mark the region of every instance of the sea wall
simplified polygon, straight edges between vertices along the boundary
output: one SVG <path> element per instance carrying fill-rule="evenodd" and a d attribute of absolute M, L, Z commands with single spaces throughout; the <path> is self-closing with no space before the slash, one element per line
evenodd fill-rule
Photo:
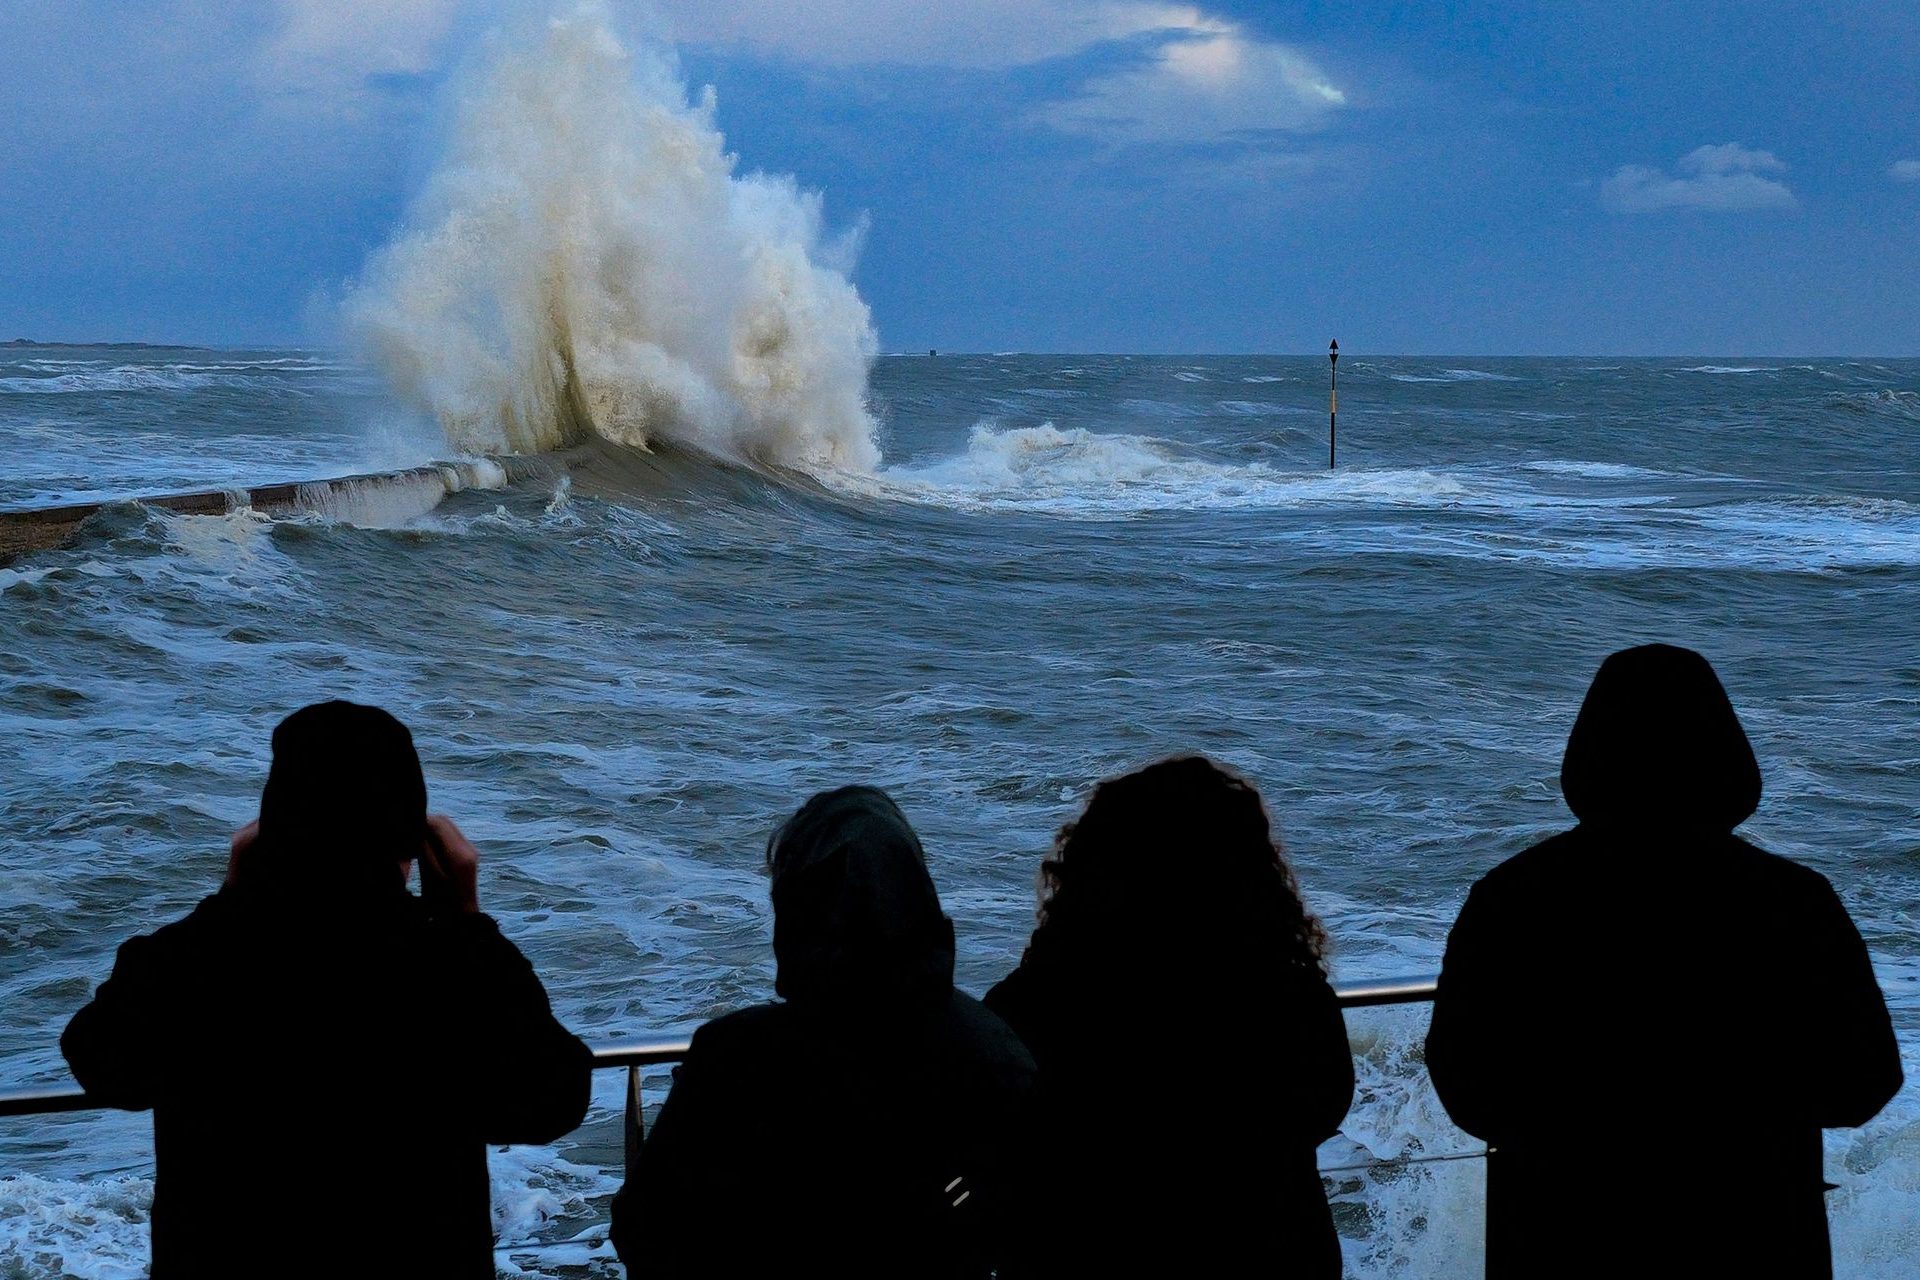
<path fill-rule="evenodd" d="M 564 473 L 570 464 L 563 455 L 550 455 L 435 463 L 411 468 L 312 481 L 282 483 L 242 489 L 147 495 L 116 501 L 0 511 L 0 563 L 69 544 L 89 519 L 112 507 L 133 503 L 187 515 L 222 515 L 247 508 L 274 516 L 306 511 L 353 520 L 359 509 L 403 509 L 409 514 L 423 514 L 450 493 L 466 490 L 499 488 L 519 480 Z"/>

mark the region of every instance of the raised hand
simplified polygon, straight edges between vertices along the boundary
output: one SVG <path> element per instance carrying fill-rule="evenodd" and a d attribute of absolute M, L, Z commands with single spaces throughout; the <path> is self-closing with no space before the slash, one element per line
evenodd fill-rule
<path fill-rule="evenodd" d="M 223 887 L 232 886 L 239 877 L 248 853 L 259 839 L 259 821 L 257 817 L 235 832 L 230 839 L 230 852 Z"/>
<path fill-rule="evenodd" d="M 426 838 L 423 843 L 421 862 L 421 896 L 433 909 L 461 913 L 478 913 L 477 888 L 478 851 L 448 816 L 435 814 L 428 817 Z"/>

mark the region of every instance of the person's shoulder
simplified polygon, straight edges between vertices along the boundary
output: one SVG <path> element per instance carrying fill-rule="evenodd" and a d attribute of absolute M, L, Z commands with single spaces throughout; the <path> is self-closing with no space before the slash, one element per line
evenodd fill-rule
<path fill-rule="evenodd" d="M 1827 877 L 1812 867 L 1781 855 L 1769 852 L 1736 835 L 1728 835 L 1724 851 L 1727 857 L 1734 862 L 1740 871 L 1753 879 L 1795 899 L 1810 901 L 1832 896 L 1834 891 Z"/>
<path fill-rule="evenodd" d="M 1016 1078 L 1031 1077 L 1037 1070 L 1032 1056 L 1025 1043 L 1009 1023 L 985 1003 L 957 989 L 951 993 L 947 1011 L 949 1024 L 976 1059 L 999 1074 Z"/>
<path fill-rule="evenodd" d="M 1027 1012 L 1034 996 L 1034 985 L 1029 969 L 1022 963 L 986 991 L 980 1003 L 989 1011 L 1010 1024 L 1018 1022 Z"/>
<path fill-rule="evenodd" d="M 1273 986 L 1287 999 L 1313 1003 L 1329 1000 L 1338 1001 L 1331 978 L 1321 963 L 1310 963 L 1290 957 L 1273 968 Z"/>
<path fill-rule="evenodd" d="M 1585 842 L 1576 828 L 1542 839 L 1495 865 L 1476 882 L 1474 890 L 1495 893 L 1515 890 L 1552 876 L 1574 870 Z"/>
<path fill-rule="evenodd" d="M 782 1001 L 751 1006 L 727 1013 L 702 1024 L 695 1032 L 690 1042 L 689 1057 L 714 1058 L 752 1052 L 772 1041 L 787 1040 L 800 1031 L 795 1009 Z"/>
<path fill-rule="evenodd" d="M 216 943 L 223 935 L 231 932 L 241 917 L 243 909 L 233 891 L 224 889 L 204 898 L 188 913 L 146 934 L 130 940 L 130 945 L 137 944 L 149 951 L 167 953 L 193 950 Z"/>

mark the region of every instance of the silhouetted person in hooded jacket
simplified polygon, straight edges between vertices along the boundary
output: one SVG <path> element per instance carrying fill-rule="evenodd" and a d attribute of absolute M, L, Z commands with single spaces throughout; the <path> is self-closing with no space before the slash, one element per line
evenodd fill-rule
<path fill-rule="evenodd" d="M 766 1277 L 907 1278 L 984 1277 L 1009 1251 L 1008 1167 L 1026 1132 L 1034 1066 L 1028 1051 L 999 1019 L 953 987 L 954 940 L 913 830 L 884 792 L 853 786 L 814 797 L 774 835 L 769 848 L 779 1002 L 741 1010 L 701 1026 L 644 1144 L 636 1174 L 613 1204 L 613 1241 L 631 1276 L 657 1277 Z"/>
<path fill-rule="evenodd" d="M 1815 871 L 1760 850 L 1731 833 L 1758 807 L 1762 781 L 1749 741 L 1707 660 L 1688 650 L 1653 644 L 1609 656 L 1586 696 L 1563 757 L 1561 789 L 1580 825 L 1510 858 L 1474 885 L 1449 939 L 1425 1052 L 1434 1083 L 1454 1122 L 1493 1146 L 1487 1165 L 1487 1275 L 1492 1278 L 1560 1276 L 1761 1276 L 1792 1280 L 1830 1275 L 1820 1129 L 1864 1125 L 1903 1081 L 1890 1019 L 1862 940 L 1829 883 Z"/>
<path fill-rule="evenodd" d="M 1041 1068 L 1042 1142 L 1032 1162 L 1034 1233 L 1026 1264 L 1006 1274 L 1053 1277 L 1339 1277 L 1342 1255 L 1316 1162 L 1316 1148 L 1336 1132 L 1351 1103 L 1356 1078 L 1343 1018 L 1321 962 L 1327 936 L 1303 903 L 1258 792 L 1242 778 L 1202 757 L 1179 757 L 1100 784 L 1079 819 L 1063 827 L 1042 870 L 1040 919 L 1018 968 L 988 993 L 985 1001 L 1024 1037 Z"/>
<path fill-rule="evenodd" d="M 333 701 L 296 712 L 277 728 L 258 821 L 235 836 L 227 884 L 184 919 L 122 945 L 111 976 L 66 1028 L 61 1047 L 78 1082 L 108 1106 L 154 1110 L 156 1190 L 150 1221 L 155 1280 L 272 1276 L 453 1277 L 489 1280 L 495 1275 L 486 1145 L 551 1141 L 577 1126 L 587 1108 L 591 1059 L 588 1049 L 555 1021 L 534 970 L 476 904 L 477 853 L 447 818 L 427 816 L 424 776 L 407 729 L 380 709 Z M 405 887 L 413 859 L 421 860 L 422 895 Z"/>

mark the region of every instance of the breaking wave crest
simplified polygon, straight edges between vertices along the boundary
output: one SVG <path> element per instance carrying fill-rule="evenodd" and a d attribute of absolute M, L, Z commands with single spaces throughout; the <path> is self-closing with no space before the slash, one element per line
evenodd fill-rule
<path fill-rule="evenodd" d="M 1070 516 L 1115 517 L 1159 511 L 1292 507 L 1324 501 L 1361 501 L 1385 505 L 1446 503 L 1467 494 L 1458 479 L 1422 470 L 1400 469 L 1324 473 L 1283 470 L 1262 463 L 1215 460 L 1172 441 L 1149 436 L 1057 428 L 1053 423 L 1006 429 L 985 421 L 972 427 L 966 453 L 931 462 L 890 465 L 871 477 L 837 477 L 834 487 L 868 496 L 976 511 L 1010 510 Z"/>
<path fill-rule="evenodd" d="M 640 448 L 668 442 L 724 458 L 810 470 L 869 471 L 880 461 L 866 383 L 878 346 L 867 308 L 848 279 L 859 230 L 832 241 L 823 235 L 821 201 L 784 175 L 738 174 L 717 127 L 711 89 L 691 104 L 669 52 L 622 45 L 600 7 L 587 5 L 549 21 L 531 43 L 502 43 L 472 92 L 458 104 L 451 143 L 400 236 L 372 258 L 346 306 L 349 326 L 402 397 L 437 418 L 454 448 L 473 453 L 544 452 L 597 436 Z"/>
<path fill-rule="evenodd" d="M 261 360 L 236 359 L 216 362 L 176 362 L 157 364 L 110 364 L 104 361 L 28 361 L 16 366 L 30 372 L 0 378 L 0 394 L 46 395 L 161 392 L 187 392 L 226 388 L 261 390 L 286 389 L 300 376 L 333 371 L 337 366 L 304 358 Z"/>

